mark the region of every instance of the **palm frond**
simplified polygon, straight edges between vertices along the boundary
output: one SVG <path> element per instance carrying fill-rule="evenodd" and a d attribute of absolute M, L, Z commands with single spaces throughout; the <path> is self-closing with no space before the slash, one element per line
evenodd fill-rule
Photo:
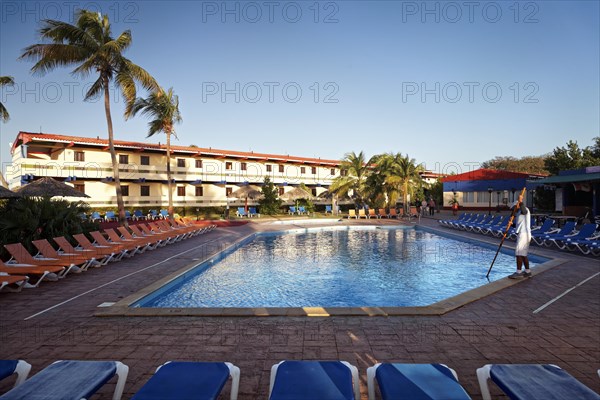
<path fill-rule="evenodd" d="M 156 119 L 154 120 L 153 120 L 148 123 L 149 129 L 147 136 L 148 137 L 150 137 L 157 133 L 163 132 L 163 129 L 164 125 L 162 120 L 160 119 Z"/>
<path fill-rule="evenodd" d="M 122 68 L 125 68 L 135 81 L 140 83 L 143 88 L 149 91 L 159 91 L 160 87 L 154 78 L 143 68 L 135 64 L 128 59 L 123 57 L 123 64 Z"/>
<path fill-rule="evenodd" d="M 14 78 L 10 76 L 0 76 L 0 87 L 5 86 L 13 86 L 14 84 Z"/>
<path fill-rule="evenodd" d="M 3 122 L 7 122 L 10 118 L 8 111 L 2 103 L 0 101 L 0 120 Z"/>
<path fill-rule="evenodd" d="M 116 85 L 120 89 L 121 93 L 126 105 L 133 103 L 136 99 L 137 91 L 136 85 L 134 79 L 127 69 L 119 68 L 116 73 L 115 78 Z"/>
<path fill-rule="evenodd" d="M 97 96 L 103 91 L 104 87 L 104 79 L 100 76 L 92 85 L 86 93 L 85 96 L 84 100 L 87 101 Z"/>

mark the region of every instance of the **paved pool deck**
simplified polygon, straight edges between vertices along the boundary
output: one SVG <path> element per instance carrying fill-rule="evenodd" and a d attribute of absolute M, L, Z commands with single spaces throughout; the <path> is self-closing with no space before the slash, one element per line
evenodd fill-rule
<path fill-rule="evenodd" d="M 284 226 L 254 220 L 248 225 L 218 228 L 210 233 L 77 275 L 70 275 L 58 282 L 45 282 L 38 288 L 15 293 L 0 293 L 0 358 L 25 358 L 33 367 L 32 374 L 58 359 L 118 359 L 130 367 L 124 398 L 128 398 L 147 381 L 158 365 L 171 360 L 231 361 L 241 369 L 240 399 L 262 399 L 267 398 L 271 365 L 284 359 L 334 359 L 345 360 L 359 367 L 362 399 L 367 399 L 366 368 L 378 362 L 442 362 L 455 369 L 463 386 L 474 399 L 481 398 L 475 374 L 477 368 L 488 363 L 552 363 L 560 366 L 594 390 L 600 393 L 600 379 L 596 372 L 600 367 L 600 274 L 600 259 L 533 246 L 531 251 L 565 261 L 522 282 L 443 314 L 431 316 L 340 316 L 318 317 L 294 316 L 246 317 L 148 316 L 96 316 L 104 311 L 97 307 L 103 303 L 117 303 L 188 265 L 203 260 L 257 230 L 282 230 Z M 409 224 L 395 220 L 345 221 L 341 224 Z M 440 228 L 447 232 L 497 243 L 499 239 Z M 114 385 L 106 385 L 93 399 L 110 399 Z M 436 218 L 423 218 L 418 224 L 438 228 Z M 533 312 L 572 288 L 569 292 L 538 312 Z M 0 383 L 0 393 L 7 391 L 11 381 Z"/>

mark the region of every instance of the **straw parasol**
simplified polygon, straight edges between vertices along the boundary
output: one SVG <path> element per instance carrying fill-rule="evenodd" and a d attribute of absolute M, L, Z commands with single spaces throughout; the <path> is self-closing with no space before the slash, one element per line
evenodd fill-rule
<path fill-rule="evenodd" d="M 293 201 L 301 199 L 311 199 L 313 198 L 312 194 L 303 189 L 299 187 L 295 187 L 295 188 L 287 192 L 280 196 L 281 199 L 285 201 Z"/>
<path fill-rule="evenodd" d="M 0 186 L 0 199 L 11 199 L 17 197 L 21 197 L 21 195 L 10 190 L 4 187 Z"/>
<path fill-rule="evenodd" d="M 16 191 L 20 196 L 43 197 L 52 197 L 56 196 L 69 197 L 82 197 L 89 198 L 90 196 L 76 190 L 72 187 L 49 177 L 43 177 L 17 189 Z"/>
<path fill-rule="evenodd" d="M 263 195 L 259 188 L 255 186 L 251 185 L 245 185 L 234 191 L 228 196 L 231 198 L 244 198 L 253 200 L 260 199 Z"/>
<path fill-rule="evenodd" d="M 0 187 L 0 199 L 16 198 L 21 197 L 21 195 L 10 190 L 1 186 Z"/>
<path fill-rule="evenodd" d="M 243 198 L 245 202 L 244 205 L 245 212 L 248 212 L 248 199 L 254 200 L 263 197 L 262 193 L 258 187 L 251 185 L 245 185 L 232 192 L 228 197 L 232 198 L 236 198 L 240 199 Z"/>

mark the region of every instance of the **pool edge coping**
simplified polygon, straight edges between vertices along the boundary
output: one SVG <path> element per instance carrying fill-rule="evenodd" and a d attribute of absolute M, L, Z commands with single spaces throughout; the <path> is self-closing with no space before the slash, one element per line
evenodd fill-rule
<path fill-rule="evenodd" d="M 319 317 L 352 316 L 440 316 L 517 284 L 533 278 L 514 279 L 503 278 L 426 306 L 390 307 L 260 307 L 256 308 L 218 307 L 174 308 L 130 307 L 135 303 L 176 279 L 189 272 L 195 267 L 226 251 L 244 241 L 262 232 L 253 232 L 239 238 L 218 252 L 188 264 L 178 270 L 130 295 L 111 306 L 96 310 L 94 317 L 165 317 L 169 316 L 220 317 Z M 563 264 L 569 260 L 540 254 L 536 251 L 529 252 L 550 260 L 532 268 L 532 277 Z M 448 236 L 454 236 L 462 240 L 477 241 L 490 244 L 489 241 L 470 238 L 429 227 L 425 227 L 429 230 Z"/>

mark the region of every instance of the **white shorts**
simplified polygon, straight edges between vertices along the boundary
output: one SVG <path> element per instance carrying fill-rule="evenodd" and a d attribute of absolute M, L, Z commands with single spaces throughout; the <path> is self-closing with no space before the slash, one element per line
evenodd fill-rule
<path fill-rule="evenodd" d="M 530 242 L 530 238 L 528 239 L 527 235 L 523 234 L 519 234 L 517 237 L 516 243 L 515 254 L 517 256 L 527 256 Z"/>

